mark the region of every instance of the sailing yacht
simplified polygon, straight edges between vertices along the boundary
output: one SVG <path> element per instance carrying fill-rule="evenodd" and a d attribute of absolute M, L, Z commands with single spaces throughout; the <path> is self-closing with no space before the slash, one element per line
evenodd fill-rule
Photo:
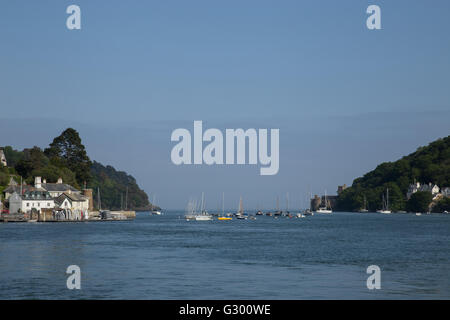
<path fill-rule="evenodd" d="M 320 213 L 324 213 L 328 214 L 332 213 L 331 206 L 329 209 L 328 206 L 327 194 L 325 190 L 325 201 L 324 206 L 319 207 L 317 211 L 315 212 Z"/>
<path fill-rule="evenodd" d="M 392 212 L 393 211 L 389 210 L 389 190 L 387 187 L 386 194 L 386 198 L 385 200 L 384 193 L 382 195 L 382 204 L 383 208 L 382 209 L 377 211 L 379 213 L 387 214 L 391 214 Z"/>
<path fill-rule="evenodd" d="M 186 210 L 185 219 L 189 221 L 208 221 L 213 220 L 213 217 L 205 210 L 204 193 L 202 193 L 202 199 L 201 203 L 200 212 L 197 212 L 197 201 L 195 200 L 190 200 L 187 206 Z"/>
<path fill-rule="evenodd" d="M 359 213 L 367 213 L 368 211 L 366 201 L 366 197 L 364 194 L 364 204 L 363 209 L 362 207 L 359 211 Z"/>
<path fill-rule="evenodd" d="M 232 219 L 232 217 L 226 216 L 225 217 L 224 202 L 224 194 L 223 192 L 222 203 L 222 215 L 218 217 L 218 220 L 223 221 L 233 220 Z"/>
<path fill-rule="evenodd" d="M 276 206 L 276 211 L 274 212 L 274 216 L 281 216 L 282 213 L 280 209 L 279 208 L 279 198 L 277 195 Z"/>
<path fill-rule="evenodd" d="M 151 214 L 154 215 L 161 215 L 161 211 L 158 210 L 154 208 L 155 198 L 154 194 L 153 196 L 153 200 L 151 204 Z"/>
<path fill-rule="evenodd" d="M 195 220 L 198 221 L 209 221 L 213 219 L 212 215 L 208 214 L 208 213 L 205 208 L 205 203 L 204 194 L 202 191 L 202 196 L 201 209 L 200 214 L 196 215 Z"/>
<path fill-rule="evenodd" d="M 239 208 L 237 213 L 236 214 L 236 218 L 239 219 L 247 219 L 247 217 L 248 216 L 244 215 L 243 207 L 243 203 L 242 196 L 240 198 L 239 204 Z"/>

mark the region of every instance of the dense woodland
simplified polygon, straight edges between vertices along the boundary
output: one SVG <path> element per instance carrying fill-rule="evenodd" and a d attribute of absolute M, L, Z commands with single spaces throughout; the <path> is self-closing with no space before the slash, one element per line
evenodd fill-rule
<path fill-rule="evenodd" d="M 422 210 L 431 203 L 431 194 L 419 192 L 413 195 L 408 202 L 406 196 L 409 185 L 415 182 L 436 184 L 441 188 L 446 187 L 450 187 L 450 136 L 447 137 L 433 142 L 427 146 L 418 148 L 417 151 L 394 162 L 388 162 L 380 164 L 376 169 L 353 181 L 352 186 L 344 191 L 338 196 L 337 207 L 336 209 L 342 211 L 357 211 L 363 207 L 365 197 L 368 208 L 371 212 L 382 208 L 382 195 L 389 187 L 389 195 L 390 209 L 397 211 L 424 212 L 428 210 Z M 436 203 L 433 203 L 432 211 L 437 212 L 450 211 L 450 200 L 446 198 Z"/>
<path fill-rule="evenodd" d="M 11 146 L 5 146 L 3 150 L 9 167 L 0 166 L 0 193 L 6 188 L 12 176 L 18 183 L 21 179 L 28 184 L 32 184 L 36 175 L 44 178 L 50 183 L 55 183 L 60 176 L 64 182 L 80 189 L 85 187 L 94 189 L 94 206 L 97 207 L 97 190 L 100 189 L 102 209 L 116 209 L 127 208 L 133 210 L 144 210 L 149 209 L 151 205 L 145 192 L 141 190 L 132 176 L 122 171 L 117 171 L 111 166 L 105 166 L 95 161 L 91 161 L 87 154 L 78 132 L 72 128 L 68 128 L 59 136 L 54 139 L 47 149 L 42 150 L 38 147 L 28 148 L 21 151 L 14 150 Z"/>

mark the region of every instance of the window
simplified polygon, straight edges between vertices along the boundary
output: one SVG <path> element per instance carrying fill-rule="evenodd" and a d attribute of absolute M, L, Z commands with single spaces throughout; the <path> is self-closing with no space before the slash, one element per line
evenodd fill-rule
<path fill-rule="evenodd" d="M 51 204 L 48 202 L 47 205 L 49 208 Z"/>
<path fill-rule="evenodd" d="M 30 205 L 30 203 L 26 203 L 26 206 L 29 207 Z"/>
<path fill-rule="evenodd" d="M 37 203 L 37 206 L 40 207 L 40 203 Z"/>

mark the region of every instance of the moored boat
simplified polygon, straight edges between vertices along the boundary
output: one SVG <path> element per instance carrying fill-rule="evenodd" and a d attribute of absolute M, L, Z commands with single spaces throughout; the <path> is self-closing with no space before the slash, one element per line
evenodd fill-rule
<path fill-rule="evenodd" d="M 327 194 L 325 190 L 324 202 L 325 202 L 323 206 L 319 207 L 316 211 L 318 213 L 331 214 L 332 212 L 331 206 L 328 202 L 327 198 Z"/>
<path fill-rule="evenodd" d="M 377 213 L 387 214 L 391 214 L 392 212 L 393 211 L 389 210 L 389 190 L 387 187 L 386 192 L 386 199 L 384 196 L 384 192 L 382 195 L 382 208 L 381 210 L 377 210 Z"/>

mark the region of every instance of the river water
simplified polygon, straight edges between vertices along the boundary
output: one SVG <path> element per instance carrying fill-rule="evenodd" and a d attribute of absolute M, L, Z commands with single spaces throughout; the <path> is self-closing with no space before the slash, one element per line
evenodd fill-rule
<path fill-rule="evenodd" d="M 450 299 L 450 215 L 434 215 L 334 213 L 330 215 L 317 215 L 300 219 L 260 217 L 255 220 L 209 221 L 202 222 L 186 221 L 180 218 L 184 213 L 173 211 L 161 216 L 151 216 L 147 213 L 139 213 L 135 221 L 117 222 L 56 223 L 0 223 L 0 299 L 445 299 Z M 78 265 L 81 271 L 81 290 L 69 290 L 66 285 L 67 277 L 66 270 L 69 265 Z M 366 268 L 375 264 L 381 268 L 381 290 L 368 290 L 366 283 L 368 276 Z"/>

